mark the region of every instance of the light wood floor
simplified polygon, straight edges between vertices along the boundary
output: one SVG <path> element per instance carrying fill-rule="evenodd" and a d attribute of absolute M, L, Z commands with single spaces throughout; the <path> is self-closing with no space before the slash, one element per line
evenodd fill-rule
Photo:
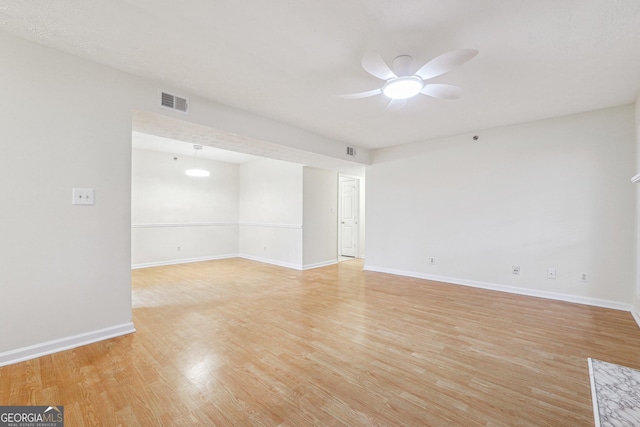
<path fill-rule="evenodd" d="M 0 368 L 0 405 L 65 405 L 66 426 L 233 426 L 594 426 L 587 360 L 588 356 L 640 369 L 640 330 L 629 313 L 363 271 L 359 260 L 302 272 L 240 259 L 234 259 L 137 270 L 133 271 L 134 334 Z"/>

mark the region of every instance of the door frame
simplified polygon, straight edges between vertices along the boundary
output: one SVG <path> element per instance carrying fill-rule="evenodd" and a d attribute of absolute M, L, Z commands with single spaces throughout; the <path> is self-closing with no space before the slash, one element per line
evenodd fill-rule
<path fill-rule="evenodd" d="M 355 187 L 355 199 L 354 203 L 356 228 L 355 226 L 356 235 L 354 241 L 354 258 L 359 258 L 360 223 L 360 191 L 361 177 L 340 173 L 338 175 L 338 212 L 337 219 L 338 237 L 337 241 L 338 245 L 338 258 L 342 257 L 342 226 L 341 222 L 343 205 L 342 207 L 342 182 L 346 180 L 354 180 L 356 184 Z"/>

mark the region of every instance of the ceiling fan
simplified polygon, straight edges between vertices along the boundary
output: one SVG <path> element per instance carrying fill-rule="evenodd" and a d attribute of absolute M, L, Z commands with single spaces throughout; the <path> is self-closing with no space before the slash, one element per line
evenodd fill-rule
<path fill-rule="evenodd" d="M 456 86 L 445 84 L 428 83 L 427 80 L 437 77 L 463 65 L 478 54 L 478 50 L 468 49 L 459 49 L 441 55 L 429 61 L 411 75 L 412 58 L 407 55 L 402 55 L 395 58 L 390 68 L 377 52 L 369 52 L 362 58 L 362 68 L 372 75 L 386 82 L 379 88 L 359 93 L 340 95 L 340 97 L 348 99 L 358 99 L 383 94 L 391 99 L 385 111 L 396 110 L 406 105 L 408 99 L 420 93 L 431 97 L 443 99 L 455 99 L 460 97 L 462 90 Z"/>

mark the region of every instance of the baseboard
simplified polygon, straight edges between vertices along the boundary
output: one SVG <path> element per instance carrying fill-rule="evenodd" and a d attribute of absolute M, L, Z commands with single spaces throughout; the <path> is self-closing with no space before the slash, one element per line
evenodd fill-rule
<path fill-rule="evenodd" d="M 9 351 L 0 354 L 0 366 L 4 366 L 32 359 L 46 355 L 66 350 L 108 339 L 132 333 L 136 331 L 132 322 L 128 323 L 119 325 L 50 341 Z"/>
<path fill-rule="evenodd" d="M 636 323 L 640 328 L 640 313 L 639 313 L 637 308 L 635 306 L 630 310 L 631 314 L 636 322 Z"/>
<path fill-rule="evenodd" d="M 250 260 L 264 263 L 278 266 L 298 270 L 303 270 L 303 265 L 297 264 L 289 263 L 271 259 L 258 257 L 250 255 L 243 254 L 239 254 L 237 257 Z"/>
<path fill-rule="evenodd" d="M 237 258 L 242 258 L 265 263 L 293 269 L 300 270 L 306 270 L 337 264 L 338 260 L 331 260 L 317 263 L 302 265 L 292 264 L 270 259 L 241 254 L 226 254 L 223 255 L 203 257 L 183 259 L 155 262 L 132 264 L 131 269 L 137 269 L 173 265 L 214 260 Z"/>
<path fill-rule="evenodd" d="M 154 267 L 173 265 L 187 263 L 199 262 L 215 260 L 234 258 L 238 257 L 238 254 L 225 254 L 223 255 L 209 256 L 203 257 L 189 258 L 155 262 L 144 263 L 132 264 L 131 268 L 136 269 Z"/>
<path fill-rule="evenodd" d="M 318 268 L 337 264 L 339 262 L 336 260 L 330 260 L 328 261 L 310 264 L 303 265 L 302 270 L 305 270 Z"/>
<path fill-rule="evenodd" d="M 632 305 L 612 301 L 574 295 L 543 291 L 527 288 L 523 288 L 464 279 L 440 276 L 407 271 L 396 270 L 373 266 L 365 266 L 363 270 L 417 278 L 422 279 L 453 284 L 485 289 L 522 295 L 549 299 L 581 304 L 613 309 L 624 311 L 631 311 Z M 638 316 L 636 320 L 638 323 Z"/>

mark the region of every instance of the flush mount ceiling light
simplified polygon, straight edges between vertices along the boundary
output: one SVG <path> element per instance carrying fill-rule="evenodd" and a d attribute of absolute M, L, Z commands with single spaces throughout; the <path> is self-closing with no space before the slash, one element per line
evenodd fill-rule
<path fill-rule="evenodd" d="M 390 99 L 407 99 L 419 94 L 424 85 L 423 81 L 417 76 L 409 76 L 407 77 L 400 77 L 388 80 L 382 88 L 382 93 Z"/>
<path fill-rule="evenodd" d="M 468 49 L 462 49 L 449 52 L 432 59 L 412 74 L 411 72 L 413 59 L 409 56 L 404 54 L 394 59 L 390 68 L 377 52 L 369 52 L 363 57 L 362 66 L 369 74 L 385 81 L 384 85 L 380 88 L 364 92 L 344 95 L 339 97 L 350 99 L 358 99 L 383 94 L 391 99 L 386 110 L 395 110 L 403 107 L 409 98 L 421 94 L 442 99 L 456 99 L 460 97 L 462 91 L 459 87 L 446 84 L 427 83 L 428 80 L 446 73 L 466 63 L 478 54 L 478 50 Z"/>
<path fill-rule="evenodd" d="M 186 175 L 193 177 L 206 177 L 210 176 L 210 172 L 206 170 L 198 169 L 187 169 L 185 172 Z"/>
<path fill-rule="evenodd" d="M 196 168 L 196 160 L 198 151 L 202 150 L 204 146 L 200 145 L 194 145 L 194 153 L 193 168 L 185 170 L 185 174 L 188 176 L 195 177 L 206 177 L 210 176 L 210 172 L 206 170 L 202 169 Z"/>

